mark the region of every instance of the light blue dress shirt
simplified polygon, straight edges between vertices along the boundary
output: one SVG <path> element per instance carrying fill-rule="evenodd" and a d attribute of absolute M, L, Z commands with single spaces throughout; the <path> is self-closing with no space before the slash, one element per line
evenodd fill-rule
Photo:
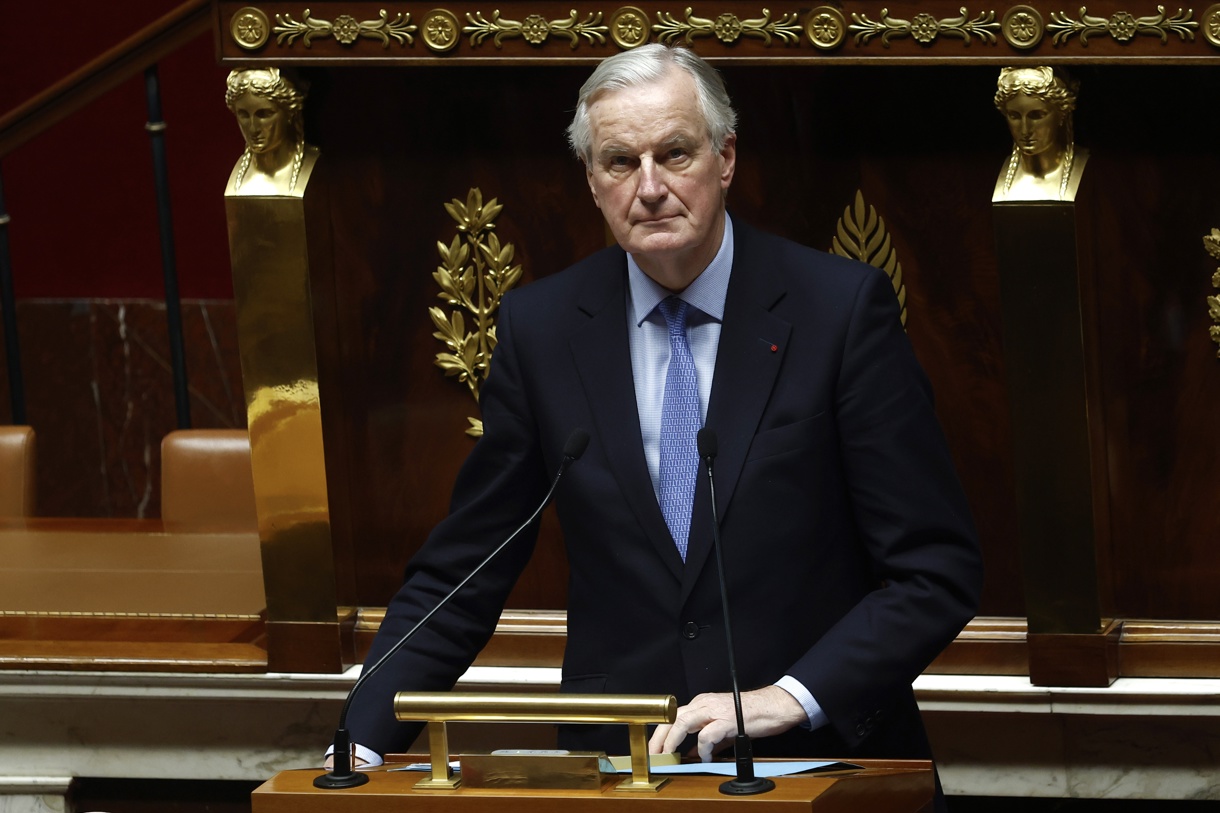
<path fill-rule="evenodd" d="M 660 427 L 665 378 L 671 352 L 666 321 L 656 306 L 672 293 L 649 277 L 628 253 L 628 332 L 634 384 L 644 452 L 654 491 L 658 493 L 660 458 Z M 696 368 L 701 414 L 705 423 L 734 253 L 732 221 L 726 213 L 724 234 L 720 248 L 708 267 L 678 296 L 694 309 L 688 314 L 688 341 Z M 801 703 L 809 719 L 809 727 L 816 729 L 829 722 L 826 714 L 804 685 L 787 674 L 775 683 Z"/>

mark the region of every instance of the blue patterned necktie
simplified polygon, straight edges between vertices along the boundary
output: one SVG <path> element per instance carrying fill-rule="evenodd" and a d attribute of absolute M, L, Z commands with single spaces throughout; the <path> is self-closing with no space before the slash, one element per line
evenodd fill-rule
<path fill-rule="evenodd" d="M 667 321 L 670 344 L 670 359 L 665 380 L 661 419 L 659 477 L 659 503 L 682 560 L 686 557 L 698 468 L 697 435 L 701 425 L 701 417 L 696 370 L 687 337 L 688 303 L 671 295 L 658 304 L 658 308 Z"/>

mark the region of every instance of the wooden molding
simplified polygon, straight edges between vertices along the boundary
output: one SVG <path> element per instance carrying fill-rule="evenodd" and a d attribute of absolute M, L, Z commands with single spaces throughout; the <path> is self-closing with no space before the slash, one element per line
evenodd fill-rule
<path fill-rule="evenodd" d="M 1113 619 L 1095 634 L 1061 633 L 1032 633 L 1027 636 L 1029 650 L 1030 682 L 1037 686 L 1109 687 L 1119 675 L 1119 646 L 1123 621 Z"/>

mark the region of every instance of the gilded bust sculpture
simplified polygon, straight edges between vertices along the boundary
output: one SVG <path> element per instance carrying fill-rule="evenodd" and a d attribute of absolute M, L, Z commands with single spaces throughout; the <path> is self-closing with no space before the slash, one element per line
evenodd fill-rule
<path fill-rule="evenodd" d="M 1059 70 L 1044 66 L 1001 69 L 994 103 L 1007 122 L 1015 144 L 1009 160 L 997 181 L 993 201 L 1051 200 L 1056 201 L 1073 201 L 1089 154 L 1074 145 L 1073 116 L 1079 85 Z"/>
<path fill-rule="evenodd" d="M 303 82 L 293 81 L 274 68 L 233 70 L 228 76 L 225 103 L 236 117 L 247 147 L 233 169 L 226 191 L 227 195 L 256 196 L 295 196 L 302 192 L 318 154 L 318 148 L 305 143 L 302 122 L 302 111 L 308 88 Z"/>

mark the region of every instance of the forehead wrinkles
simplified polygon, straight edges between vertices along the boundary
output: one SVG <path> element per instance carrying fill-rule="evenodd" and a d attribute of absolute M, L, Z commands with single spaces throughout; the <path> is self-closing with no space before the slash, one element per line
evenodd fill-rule
<path fill-rule="evenodd" d="M 664 80 L 635 87 L 603 92 L 590 101 L 589 120 L 594 153 L 599 152 L 610 146 L 643 149 L 670 143 L 680 137 L 687 144 L 699 144 L 706 140 L 707 126 L 697 105 L 692 80 L 682 75 L 674 75 Z"/>

